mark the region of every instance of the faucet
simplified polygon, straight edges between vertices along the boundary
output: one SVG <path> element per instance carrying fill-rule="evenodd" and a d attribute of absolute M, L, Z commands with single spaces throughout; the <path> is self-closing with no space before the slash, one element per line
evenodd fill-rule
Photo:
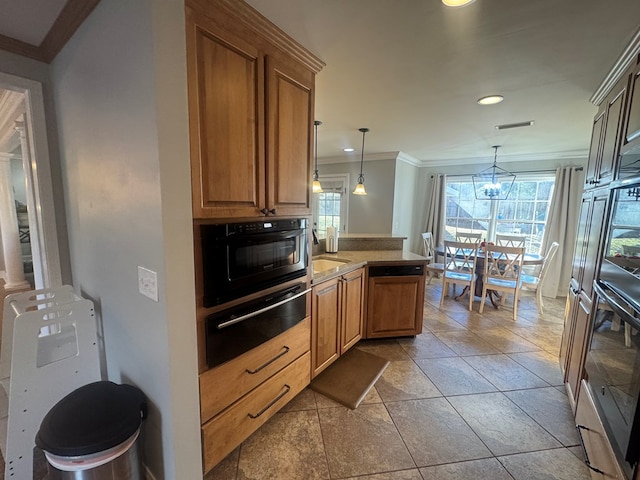
<path fill-rule="evenodd" d="M 318 238 L 316 234 L 316 230 L 314 229 L 312 229 L 313 243 L 314 245 L 318 245 L 319 243 Z"/>

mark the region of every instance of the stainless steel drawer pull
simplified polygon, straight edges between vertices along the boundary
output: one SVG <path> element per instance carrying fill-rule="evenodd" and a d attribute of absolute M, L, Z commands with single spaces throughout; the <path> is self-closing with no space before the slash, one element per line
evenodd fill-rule
<path fill-rule="evenodd" d="M 246 373 L 251 374 L 255 374 L 257 373 L 278 359 L 288 353 L 290 349 L 287 345 L 283 346 L 283 350 L 278 354 L 254 370 L 246 369 Z"/>
<path fill-rule="evenodd" d="M 583 453 L 585 463 L 588 468 L 597 473 L 604 475 L 607 475 L 603 471 L 591 465 L 586 448 L 584 442 L 581 431 L 583 429 L 587 431 L 591 431 L 588 427 L 577 424 L 576 427 Z"/>
<path fill-rule="evenodd" d="M 284 390 L 274 399 L 270 402 L 256 414 L 255 415 L 250 413 L 249 412 L 248 416 L 253 419 L 257 418 L 263 414 L 264 413 L 277 402 L 287 394 L 289 393 L 290 389 L 291 389 L 289 385 L 285 384 L 284 386 Z"/>

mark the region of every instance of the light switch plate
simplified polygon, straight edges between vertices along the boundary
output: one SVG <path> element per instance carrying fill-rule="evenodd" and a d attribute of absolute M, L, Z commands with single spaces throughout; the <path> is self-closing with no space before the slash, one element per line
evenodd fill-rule
<path fill-rule="evenodd" d="M 140 266 L 138 266 L 138 283 L 139 293 L 151 299 L 156 302 L 158 302 L 157 273 L 153 271 Z"/>

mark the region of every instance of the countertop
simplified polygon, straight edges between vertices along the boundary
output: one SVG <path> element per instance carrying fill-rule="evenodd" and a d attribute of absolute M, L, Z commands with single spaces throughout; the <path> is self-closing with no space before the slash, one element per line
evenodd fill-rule
<path fill-rule="evenodd" d="M 338 267 L 326 270 L 313 275 L 312 283 L 316 284 L 336 276 L 344 274 L 368 264 L 369 265 L 378 265 L 388 263 L 396 263 L 400 262 L 415 263 L 427 262 L 427 258 L 423 256 L 401 250 L 365 250 L 363 251 L 341 251 L 335 254 L 329 253 L 323 253 L 312 258 L 312 259 L 326 259 L 347 262 Z"/>

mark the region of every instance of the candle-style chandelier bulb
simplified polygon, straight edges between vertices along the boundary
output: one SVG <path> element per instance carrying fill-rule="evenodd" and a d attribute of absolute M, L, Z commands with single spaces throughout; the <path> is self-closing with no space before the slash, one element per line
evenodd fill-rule
<path fill-rule="evenodd" d="M 364 184 L 363 165 L 364 156 L 365 138 L 365 134 L 370 130 L 367 128 L 360 128 L 359 131 L 362 132 L 362 143 L 361 158 L 360 173 L 357 180 L 357 185 L 352 193 L 356 195 L 367 195 Z"/>

